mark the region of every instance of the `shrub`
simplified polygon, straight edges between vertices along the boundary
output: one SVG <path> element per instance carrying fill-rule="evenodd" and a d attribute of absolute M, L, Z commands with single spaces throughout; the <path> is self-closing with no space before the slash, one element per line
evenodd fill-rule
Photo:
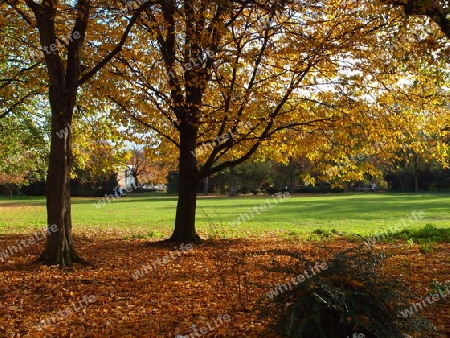
<path fill-rule="evenodd" d="M 417 229 L 405 229 L 393 235 L 394 238 L 401 238 L 399 239 L 405 238 L 410 239 L 418 243 L 438 243 L 442 242 L 449 243 L 450 241 L 450 229 L 446 228 L 439 228 L 433 225 L 428 223 L 423 228 Z"/>
<path fill-rule="evenodd" d="M 318 186 L 306 185 L 308 186 L 302 186 L 295 189 L 294 190 L 295 193 L 318 193 L 319 191 L 319 190 Z"/>
<path fill-rule="evenodd" d="M 375 253 L 363 245 L 337 253 L 327 264 L 328 268 L 298 284 L 292 284 L 290 289 L 279 293 L 271 299 L 266 296 L 260 297 L 256 307 L 264 317 L 268 317 L 271 324 L 268 330 L 263 334 L 276 333 L 284 337 L 331 338 L 352 336 L 354 334 L 363 334 L 366 338 L 377 337 L 404 338 L 406 334 L 420 333 L 421 337 L 438 337 L 438 332 L 431 324 L 417 314 L 405 318 L 400 315 L 400 311 L 410 306 L 408 299 L 413 293 L 395 280 L 381 275 L 380 271 L 382 255 Z M 291 263 L 282 265 L 275 259 L 271 270 L 283 272 L 292 277 L 304 274 L 304 270 L 309 271 L 314 264 L 295 253 L 284 251 L 276 254 L 291 257 Z"/>
<path fill-rule="evenodd" d="M 245 186 L 241 186 L 241 187 L 238 191 L 238 193 L 243 194 L 248 194 L 250 190 L 249 188 Z"/>
<path fill-rule="evenodd" d="M 179 186 L 180 182 L 179 180 L 179 176 L 178 172 L 174 171 L 170 171 L 167 177 L 167 193 L 179 193 Z"/>
<path fill-rule="evenodd" d="M 272 195 L 276 193 L 280 192 L 280 189 L 273 187 L 268 187 L 266 190 L 267 193 L 271 195 Z"/>

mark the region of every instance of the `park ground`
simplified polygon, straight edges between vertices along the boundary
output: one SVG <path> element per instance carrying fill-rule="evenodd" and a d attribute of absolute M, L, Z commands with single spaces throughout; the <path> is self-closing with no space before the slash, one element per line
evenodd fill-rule
<path fill-rule="evenodd" d="M 198 232 L 205 241 L 195 247 L 165 244 L 160 241 L 169 236 L 173 226 L 176 197 L 164 195 L 132 195 L 98 204 L 101 198 L 74 198 L 72 212 L 76 250 L 94 265 L 86 267 L 76 265 L 67 271 L 61 271 L 56 267 L 45 267 L 33 263 L 43 248 L 42 234 L 45 227 L 45 199 L 25 197 L 0 198 L 0 253 L 9 250 L 8 257 L 0 258 L 0 337 L 118 337 L 197 337 L 202 328 L 204 337 L 255 337 L 267 327 L 267 319 L 259 317 L 256 301 L 290 276 L 267 270 L 274 256 L 264 253 L 276 249 L 287 249 L 299 252 L 311 261 L 326 262 L 338 251 L 361 245 L 369 238 L 376 239 L 372 249 L 385 253 L 383 274 L 399 279 L 403 285 L 421 295 L 427 294 L 433 281 L 443 283 L 450 280 L 450 194 L 382 194 L 360 193 L 331 195 L 276 197 L 269 196 L 227 197 L 200 197 L 198 201 L 197 224 Z M 420 312 L 450 338 L 450 296 L 423 308 Z M 33 244 L 20 247 L 18 243 L 36 238 Z M 17 252 L 10 253 L 13 246 L 19 247 Z M 410 302 L 420 302 L 418 298 L 411 298 Z"/>

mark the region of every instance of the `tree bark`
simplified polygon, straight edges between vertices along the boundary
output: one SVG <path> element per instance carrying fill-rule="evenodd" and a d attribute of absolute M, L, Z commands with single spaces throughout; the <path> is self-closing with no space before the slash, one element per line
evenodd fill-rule
<path fill-rule="evenodd" d="M 90 0 L 78 0 L 77 5 L 77 18 L 73 27 L 67 48 L 67 63 L 63 62 L 58 45 L 55 23 L 58 8 L 55 1 L 44 2 L 40 5 L 30 0 L 26 0 L 27 5 L 31 8 L 35 15 L 48 74 L 49 92 L 49 100 L 51 112 L 51 138 L 49 164 L 47 180 L 47 220 L 49 227 L 56 225 L 57 231 L 48 231 L 46 246 L 39 259 L 48 265 L 58 265 L 62 268 L 69 266 L 74 262 L 87 263 L 77 255 L 74 248 L 72 234 L 70 190 L 70 173 L 72 165 L 71 142 L 71 126 L 78 88 L 78 82 L 80 75 L 80 50 L 84 41 L 90 9 Z"/>
<path fill-rule="evenodd" d="M 73 107 L 69 104 L 67 107 L 68 111 L 62 114 L 52 114 L 51 127 L 52 132 L 47 183 L 47 221 L 49 226 L 55 224 L 59 230 L 55 232 L 48 231 L 47 240 L 44 252 L 40 255 L 40 260 L 49 265 L 58 265 L 63 268 L 70 265 L 75 262 L 82 263 L 87 263 L 75 252 L 72 235 L 71 209 L 70 192 L 70 173 L 72 164 L 71 155 L 71 133 L 69 133 L 62 138 L 55 137 L 57 132 L 63 129 L 63 126 L 71 123 Z M 53 102 L 52 106 L 57 107 L 59 102 Z"/>
<path fill-rule="evenodd" d="M 72 165 L 71 142 L 71 124 L 79 87 L 91 78 L 115 56 L 120 52 L 132 28 L 143 11 L 151 5 L 150 1 L 141 4 L 133 13 L 119 42 L 112 51 L 99 62 L 89 71 L 82 75 L 80 54 L 83 46 L 90 16 L 91 0 L 76 0 L 73 5 L 76 15 L 67 43 L 63 45 L 59 43 L 61 36 L 57 36 L 56 22 L 59 8 L 57 0 L 43 1 L 39 4 L 33 0 L 25 0 L 26 5 L 31 9 L 35 17 L 48 76 L 49 92 L 49 99 L 51 110 L 51 142 L 48 175 L 47 180 L 47 219 L 49 227 L 57 226 L 57 231 L 49 231 L 45 249 L 39 260 L 51 265 L 58 265 L 62 268 L 75 262 L 87 263 L 76 254 L 73 244 L 71 216 L 70 185 L 70 173 Z M 63 49 L 67 50 L 67 59 L 63 60 Z M 64 16 L 57 19 L 64 22 Z M 31 21 L 25 15 L 24 20 Z"/>
<path fill-rule="evenodd" d="M 197 129 L 193 124 L 185 122 L 180 127 L 180 147 L 179 170 L 179 192 L 175 222 L 175 228 L 173 233 L 169 240 L 173 241 L 189 243 L 200 243 L 200 238 L 195 231 L 195 223 L 196 205 L 197 189 L 200 182 L 198 176 L 196 158 L 192 152 L 195 152 L 195 147 L 197 136 Z"/>

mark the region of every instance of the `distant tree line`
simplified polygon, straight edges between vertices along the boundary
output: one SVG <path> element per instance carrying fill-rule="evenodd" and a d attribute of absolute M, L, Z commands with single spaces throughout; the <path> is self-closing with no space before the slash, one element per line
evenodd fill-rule
<path fill-rule="evenodd" d="M 368 187 L 372 181 L 376 181 L 378 189 L 386 191 L 410 192 L 419 191 L 428 191 L 433 192 L 450 190 L 450 169 L 444 169 L 438 166 L 428 165 L 416 170 L 410 165 L 404 164 L 395 168 L 388 168 L 380 171 L 381 178 L 375 178 L 368 174 L 363 175 L 364 180 L 344 181 L 332 181 L 325 179 L 316 180 L 315 185 L 309 184 L 302 179 L 302 174 L 311 171 L 311 163 L 304 159 L 292 160 L 285 164 L 270 161 L 262 162 L 253 161 L 244 163 L 233 168 L 229 168 L 210 177 L 207 184 L 208 193 L 225 194 L 233 195 L 233 184 L 235 189 L 235 194 L 244 194 L 273 193 L 281 191 L 288 191 L 292 193 L 308 193 L 353 192 L 355 187 Z M 179 177 L 177 171 L 171 171 L 167 178 L 167 193 L 178 193 Z M 201 181 L 197 191 L 200 194 L 205 192 L 205 181 Z"/>
<path fill-rule="evenodd" d="M 313 185 L 303 180 L 302 175 L 307 173 L 320 174 L 314 171 L 314 164 L 305 158 L 292 159 L 285 164 L 272 161 L 248 161 L 232 168 L 228 168 L 210 177 L 207 185 L 208 193 L 225 194 L 243 194 L 274 193 L 280 191 L 288 191 L 292 193 L 312 193 L 349 192 L 353 191 L 354 187 L 367 186 L 375 179 L 368 174 L 364 175 L 364 180 L 346 181 L 320 179 Z M 435 164 L 417 165 L 401 161 L 386 168 L 380 168 L 381 178 L 377 182 L 378 187 L 385 190 L 402 192 L 425 191 L 441 191 L 450 190 L 450 169 L 445 169 Z M 104 173 L 100 173 L 88 168 L 76 169 L 76 178 L 71 179 L 71 196 L 102 196 L 106 193 L 110 193 L 118 184 L 117 172 L 111 171 Z M 18 195 L 45 196 L 45 178 L 38 179 L 30 174 L 28 185 L 23 185 L 8 183 L 0 184 L 0 195 Z M 176 171 L 170 171 L 167 177 L 167 193 L 178 193 L 179 176 Z M 204 180 L 198 186 L 198 193 L 205 193 Z"/>

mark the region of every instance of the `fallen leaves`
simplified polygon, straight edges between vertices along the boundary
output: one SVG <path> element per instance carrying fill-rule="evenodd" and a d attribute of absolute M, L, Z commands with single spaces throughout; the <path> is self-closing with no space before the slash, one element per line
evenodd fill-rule
<path fill-rule="evenodd" d="M 204 337 L 255 337 L 266 328 L 267 322 L 258 318 L 258 313 L 251 311 L 257 299 L 287 278 L 282 273 L 268 270 L 272 257 L 264 251 L 296 249 L 309 259 L 326 261 L 333 253 L 356 244 L 342 240 L 319 243 L 295 243 L 273 239 L 208 241 L 169 261 L 137 280 L 132 279 L 133 271 L 164 257 L 173 249 L 173 245 L 149 242 L 144 240 L 98 239 L 92 237 L 76 237 L 76 247 L 81 255 L 93 263 L 93 267 L 74 266 L 70 272 L 64 272 L 55 267 L 48 267 L 32 264 L 42 248 L 34 246 L 13 256 L 0 265 L 0 335 L 7 337 L 52 337 L 56 336 L 87 337 L 174 337 L 178 335 L 187 336 L 204 327 L 209 328 Z M 388 254 L 385 267 L 386 274 L 400 278 L 404 284 L 421 294 L 425 294 L 433 280 L 450 280 L 449 244 L 436 245 L 435 251 L 424 255 L 417 246 L 380 244 L 375 246 L 375 250 L 385 250 Z M 450 311 L 447 302 L 442 301 L 427 307 L 421 314 L 428 318 L 445 332 L 450 332 Z M 39 331 L 38 323 L 71 306 L 72 302 L 78 307 L 55 322 Z M 219 323 L 218 315 L 230 315 L 231 321 Z M 15 240 L 7 237 L 0 241 L 2 247 Z M 89 296 L 96 298 L 94 302 L 86 302 Z"/>

